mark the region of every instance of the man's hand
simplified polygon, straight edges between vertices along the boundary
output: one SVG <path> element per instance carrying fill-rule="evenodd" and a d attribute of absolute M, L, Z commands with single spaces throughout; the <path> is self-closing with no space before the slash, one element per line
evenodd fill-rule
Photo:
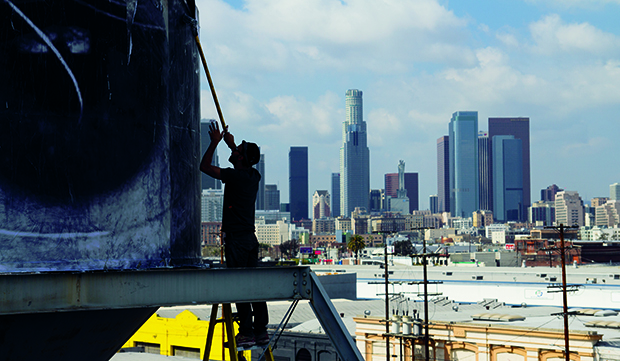
<path fill-rule="evenodd" d="M 219 126 L 217 122 L 211 122 L 209 126 L 209 134 L 211 141 L 211 143 L 213 143 L 217 145 L 222 139 L 224 133 L 219 131 Z"/>

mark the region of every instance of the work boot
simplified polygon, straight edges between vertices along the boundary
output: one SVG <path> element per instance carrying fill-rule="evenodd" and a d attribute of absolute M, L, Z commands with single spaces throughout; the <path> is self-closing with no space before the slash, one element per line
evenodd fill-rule
<path fill-rule="evenodd" d="M 261 346 L 263 346 L 269 343 L 270 339 L 268 334 L 266 331 L 265 333 L 258 336 L 255 335 L 255 341 L 256 345 Z"/>
<path fill-rule="evenodd" d="M 256 343 L 254 337 L 250 337 L 240 334 L 235 335 L 235 339 L 237 347 L 249 348 L 255 345 Z"/>

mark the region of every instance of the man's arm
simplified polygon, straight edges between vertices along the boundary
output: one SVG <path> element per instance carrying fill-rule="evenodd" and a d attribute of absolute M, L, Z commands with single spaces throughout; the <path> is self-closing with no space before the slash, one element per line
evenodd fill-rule
<path fill-rule="evenodd" d="M 212 123 L 209 127 L 209 133 L 211 141 L 209 146 L 203 156 L 200 166 L 200 170 L 210 176 L 216 179 L 221 179 L 221 168 L 216 166 L 212 165 L 212 161 L 215 150 L 217 146 L 222 139 L 223 134 L 219 131 L 219 127 L 217 123 Z"/>

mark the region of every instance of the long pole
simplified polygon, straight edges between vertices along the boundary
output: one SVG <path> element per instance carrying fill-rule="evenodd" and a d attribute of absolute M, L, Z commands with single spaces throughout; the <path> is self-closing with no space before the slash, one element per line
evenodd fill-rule
<path fill-rule="evenodd" d="M 389 276 L 388 268 L 387 245 L 387 240 L 384 240 L 384 266 L 385 272 L 384 276 L 385 280 L 385 304 L 386 326 L 386 353 L 387 357 L 386 360 L 389 361 L 390 359 L 390 343 L 389 332 L 390 324 L 389 319 L 390 321 L 389 306 L 389 289 L 388 274 Z"/>
<path fill-rule="evenodd" d="M 560 240 L 561 252 L 562 274 L 563 312 L 564 324 L 565 351 L 565 355 L 566 361 L 570 361 L 569 340 L 569 328 L 568 317 L 567 294 L 566 272 L 565 263 L 565 255 L 564 232 L 564 225 L 560 223 Z"/>
<path fill-rule="evenodd" d="M 209 72 L 205 56 L 198 36 L 196 34 L 195 39 L 199 52 L 205 73 L 206 73 L 207 78 L 214 101 L 219 118 L 221 123 L 222 129 L 226 129 L 226 125 L 224 119 L 213 83 L 212 79 Z"/>
<path fill-rule="evenodd" d="M 427 271 L 426 240 L 423 236 L 423 251 L 422 260 L 423 266 L 424 288 L 424 324 L 425 328 L 424 339 L 425 361 L 429 361 L 429 329 L 428 306 L 428 280 Z"/>

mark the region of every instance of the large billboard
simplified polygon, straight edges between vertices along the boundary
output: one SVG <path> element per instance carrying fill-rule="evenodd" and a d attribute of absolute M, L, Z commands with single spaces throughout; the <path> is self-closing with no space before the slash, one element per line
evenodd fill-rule
<path fill-rule="evenodd" d="M 199 263 L 199 241 L 200 223 L 198 166 L 200 157 L 199 62 L 186 6 L 185 1 L 32 1 L 8 0 L 0 4 L 0 130 L 0 272 L 148 268 Z"/>

